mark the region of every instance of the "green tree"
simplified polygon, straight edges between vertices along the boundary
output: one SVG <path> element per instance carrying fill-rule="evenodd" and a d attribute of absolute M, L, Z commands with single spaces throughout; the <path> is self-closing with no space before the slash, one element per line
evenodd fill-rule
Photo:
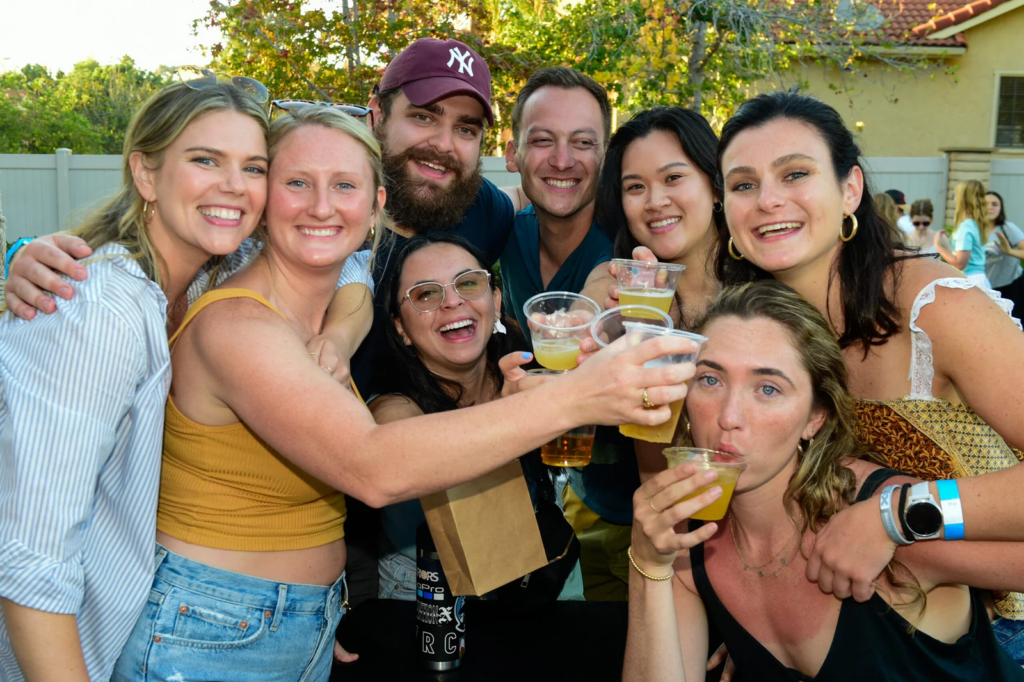
<path fill-rule="evenodd" d="M 137 69 L 132 58 L 124 57 L 119 64 L 103 66 L 91 59 L 76 64 L 71 72 L 51 74 L 49 70 L 39 65 L 28 65 L 20 71 L 0 74 L 0 153 L 52 153 L 59 147 L 72 148 L 76 153 L 121 154 L 124 133 L 135 110 L 157 89 L 165 84 L 166 76 Z"/>

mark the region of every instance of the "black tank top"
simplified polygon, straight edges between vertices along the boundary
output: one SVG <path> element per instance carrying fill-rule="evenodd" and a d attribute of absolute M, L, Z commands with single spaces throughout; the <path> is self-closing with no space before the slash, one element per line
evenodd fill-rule
<path fill-rule="evenodd" d="M 969 632 L 952 645 L 939 641 L 922 632 L 908 633 L 909 623 L 876 593 L 869 601 L 860 603 L 851 598 L 844 599 L 831 646 L 817 676 L 813 678 L 783 665 L 737 622 L 717 597 L 705 570 L 703 543 L 690 550 L 692 573 L 696 587 L 706 609 L 710 626 L 718 629 L 737 667 L 736 681 L 779 682 L 807 681 L 844 682 L 885 682 L 1024 681 L 1024 670 L 1013 661 L 997 643 L 988 620 L 981 591 L 971 588 L 972 615 Z M 884 481 L 900 473 L 883 468 L 870 474 L 857 497 L 858 501 L 869 498 Z M 701 522 L 691 521 L 691 529 L 699 526 Z"/>

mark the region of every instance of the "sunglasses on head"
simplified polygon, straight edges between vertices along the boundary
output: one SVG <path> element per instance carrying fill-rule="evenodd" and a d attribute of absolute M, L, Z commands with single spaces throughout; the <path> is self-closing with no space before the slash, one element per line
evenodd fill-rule
<path fill-rule="evenodd" d="M 916 227 L 925 226 L 929 226 L 933 223 L 930 221 L 913 221 L 913 225 Z"/>
<path fill-rule="evenodd" d="M 259 103 L 266 103 L 269 99 L 269 92 L 265 85 L 254 79 L 243 76 L 234 76 L 216 72 L 210 69 L 193 66 L 182 66 L 176 70 L 175 74 L 189 89 L 200 90 L 214 86 L 220 83 L 225 83 L 243 91 Z"/>
<path fill-rule="evenodd" d="M 296 111 L 311 106 L 322 106 L 337 109 L 355 118 L 368 118 L 372 128 L 374 122 L 372 111 L 369 107 L 358 105 L 321 101 L 316 101 L 293 99 L 285 99 L 283 100 L 274 100 L 270 103 L 273 110 L 275 108 L 284 111 Z"/>

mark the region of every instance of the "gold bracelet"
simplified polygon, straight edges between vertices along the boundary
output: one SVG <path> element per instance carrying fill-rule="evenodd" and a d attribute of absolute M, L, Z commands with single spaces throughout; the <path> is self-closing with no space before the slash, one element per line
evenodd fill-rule
<path fill-rule="evenodd" d="M 631 551 L 631 544 L 627 549 L 627 555 L 634 569 L 645 578 L 654 581 L 663 581 L 671 579 L 674 574 L 674 569 L 670 569 L 670 574 L 666 576 L 660 577 L 653 576 L 643 571 L 634 560 Z"/>

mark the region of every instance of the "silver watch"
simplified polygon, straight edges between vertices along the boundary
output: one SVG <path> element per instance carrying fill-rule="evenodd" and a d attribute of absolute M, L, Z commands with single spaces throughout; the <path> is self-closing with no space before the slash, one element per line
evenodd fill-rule
<path fill-rule="evenodd" d="M 904 516 L 907 528 L 911 531 L 914 540 L 925 540 L 938 539 L 943 522 L 943 515 L 940 507 L 929 491 L 929 485 L 926 481 L 911 486 L 905 503 Z"/>

